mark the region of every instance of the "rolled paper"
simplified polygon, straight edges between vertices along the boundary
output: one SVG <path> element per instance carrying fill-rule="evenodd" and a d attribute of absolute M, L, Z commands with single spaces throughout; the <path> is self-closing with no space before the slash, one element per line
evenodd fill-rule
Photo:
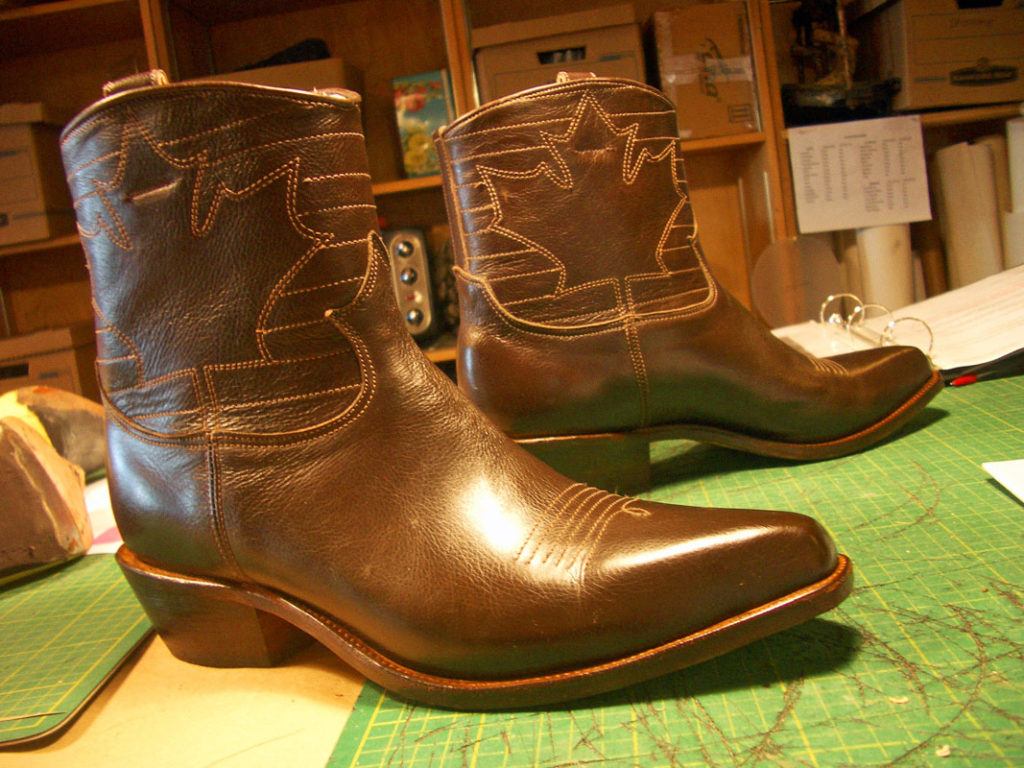
<path fill-rule="evenodd" d="M 944 200 L 941 190 L 940 175 L 936 153 L 928 157 L 927 162 L 928 187 L 932 213 L 932 220 L 936 225 L 936 229 L 940 238 L 940 242 L 944 242 L 948 239 L 947 218 L 944 208 Z"/>
<path fill-rule="evenodd" d="M 909 223 L 862 228 L 856 231 L 856 240 L 860 257 L 863 288 L 862 299 L 867 303 L 881 304 L 892 311 L 914 302 L 914 282 Z"/>
<path fill-rule="evenodd" d="M 1012 210 L 1012 202 L 1010 186 L 1008 150 L 1006 137 L 998 134 L 993 134 L 981 137 L 973 142 L 979 145 L 988 146 L 992 152 L 994 169 L 994 177 L 998 210 L 1003 211 Z"/>
<path fill-rule="evenodd" d="M 988 145 L 959 143 L 940 149 L 936 154 L 940 208 L 944 217 L 943 230 L 945 239 L 950 288 L 956 288 L 966 285 L 1003 270 L 1002 249 L 992 150 Z"/>
<path fill-rule="evenodd" d="M 934 219 L 929 221 L 916 222 L 911 225 L 912 246 L 921 259 L 926 297 L 931 297 L 945 292 L 948 288 L 946 272 L 946 261 L 939 229 L 938 223 Z"/>
<path fill-rule="evenodd" d="M 1024 210 L 1024 118 L 1015 118 L 1007 122 L 1007 142 L 1012 211 Z"/>
<path fill-rule="evenodd" d="M 927 296 L 926 292 L 925 281 L 922 259 L 919 253 L 912 251 L 913 281 L 913 302 L 923 301 Z"/>
<path fill-rule="evenodd" d="M 1004 267 L 1008 268 L 1024 265 L 1024 209 L 1010 212 L 1003 212 L 1002 217 L 1003 240 L 1006 245 L 1004 249 Z"/>
<path fill-rule="evenodd" d="M 844 286 L 844 290 L 859 297 L 863 297 L 863 283 L 861 273 L 861 262 L 857 244 L 856 234 L 855 230 L 840 230 L 835 233 L 835 246 L 840 259 Z"/>

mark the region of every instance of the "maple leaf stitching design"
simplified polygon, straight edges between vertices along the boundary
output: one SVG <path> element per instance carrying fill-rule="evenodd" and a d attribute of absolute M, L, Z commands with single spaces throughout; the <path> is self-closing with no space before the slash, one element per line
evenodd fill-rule
<path fill-rule="evenodd" d="M 289 193 L 286 200 L 289 217 L 299 234 L 310 239 L 333 240 L 333 233 L 317 231 L 299 221 L 296 211 L 296 195 L 298 186 L 300 158 L 296 156 L 245 187 L 236 190 L 228 187 L 222 179 L 218 181 L 205 217 L 200 217 L 201 201 L 205 178 L 209 168 L 228 159 L 210 160 L 208 150 L 202 149 L 193 155 L 177 158 L 165 150 L 165 145 L 183 142 L 187 137 L 161 142 L 135 117 L 131 117 L 123 124 L 117 152 L 118 161 L 112 176 L 105 180 L 95 178 L 89 179 L 94 191 L 76 197 L 75 206 L 95 194 L 101 201 L 121 237 L 115 238 L 101 219 L 97 219 L 95 229 L 82 231 L 87 237 L 94 237 L 102 230 L 123 250 L 130 251 L 132 246 L 123 223 L 107 196 L 124 182 L 131 146 L 134 141 L 141 138 L 155 154 L 170 166 L 180 171 L 195 170 L 196 176 L 193 187 L 190 221 L 193 236 L 204 237 L 213 226 L 220 206 L 225 198 L 237 200 L 262 189 L 283 175 L 288 175 Z M 237 162 L 263 147 L 258 147 L 232 153 L 231 159 Z M 70 175 L 69 180 L 80 173 L 83 168 Z M 350 132 L 338 132 L 334 135 L 348 135 Z M 311 139 L 331 135 L 327 134 L 317 137 L 305 137 Z"/>
<path fill-rule="evenodd" d="M 160 142 L 137 117 L 131 116 L 123 123 L 116 152 L 102 156 L 107 160 L 117 155 L 117 164 L 109 179 L 88 178 L 91 190 L 75 197 L 74 204 L 77 210 L 82 201 L 94 196 L 99 200 L 103 210 L 97 213 L 94 227 L 77 226 L 83 238 L 91 239 L 105 233 L 113 244 L 126 253 L 133 252 L 133 243 L 122 220 L 108 196 L 124 184 L 133 142 L 140 140 L 170 167 L 182 172 L 195 171 L 190 207 L 190 230 L 197 239 L 206 236 L 212 228 L 224 199 L 238 200 L 264 189 L 282 177 L 286 179 L 285 204 L 288 218 L 297 234 L 314 242 L 281 277 L 270 292 L 257 320 L 256 341 L 262 357 L 252 364 L 274 361 L 265 343 L 265 333 L 274 331 L 264 326 L 278 300 L 284 297 L 288 284 L 317 253 L 326 248 L 365 243 L 367 247 L 367 262 L 357 292 L 347 304 L 334 310 L 350 310 L 365 299 L 375 283 L 375 257 L 380 247 L 375 243 L 372 231 L 366 238 L 341 241 L 331 232 L 319 231 L 303 223 L 297 213 L 297 198 L 301 172 L 301 159 L 296 155 L 241 189 L 234 189 L 219 179 L 205 216 L 200 215 L 203 188 L 207 170 L 227 157 L 211 162 L 206 149 L 185 157 L 176 157 L 166 151 L 165 145 L 180 144 L 191 136 Z M 360 392 L 336 419 L 351 420 L 360 414 L 373 393 L 375 378 L 372 362 L 354 328 L 334 316 L 325 316 L 324 321 L 331 322 L 346 338 L 354 351 L 360 367 Z M 94 308 L 104 324 L 96 333 L 112 333 L 124 344 L 131 347 L 136 369 L 136 387 L 157 383 L 170 377 L 189 374 L 195 379 L 196 368 L 183 369 L 146 381 L 141 354 L 131 338 L 107 320 L 93 299 Z M 338 132 L 289 140 L 281 143 L 293 143 L 343 135 L 362 136 L 355 132 Z M 258 146 L 248 150 L 231 153 L 230 159 L 239 162 L 264 147 Z M 173 183 L 132 195 L 136 199 L 177 184 Z M 80 165 L 68 177 L 69 183 L 93 163 Z M 291 358 L 280 362 L 299 363 L 305 358 Z M 133 425 L 134 420 L 120 414 Z M 165 437 L 171 434 L 151 433 Z"/>
<path fill-rule="evenodd" d="M 635 122 L 622 129 L 616 127 L 609 116 L 592 95 L 586 94 L 578 104 L 567 131 L 559 135 L 540 130 L 542 144 L 538 148 L 545 148 L 553 161 L 544 160 L 528 171 L 513 171 L 481 165 L 478 170 L 491 202 L 489 206 L 479 206 L 480 209 L 491 208 L 492 220 L 479 231 L 499 233 L 542 255 L 553 264 L 551 270 L 540 270 L 530 274 L 541 274 L 547 271 L 558 271 L 558 281 L 554 291 L 546 296 L 558 297 L 600 285 L 610 285 L 615 292 L 617 309 L 622 312 L 624 303 L 618 278 L 612 277 L 589 281 L 566 288 L 567 270 L 564 263 L 550 250 L 507 226 L 495 182 L 495 178 L 525 180 L 543 176 L 560 189 L 569 190 L 573 188 L 572 171 L 559 150 L 559 146 L 571 145 L 589 109 L 598 117 L 613 137 L 625 139 L 621 170 L 623 183 L 629 187 L 636 181 L 645 164 L 662 162 L 669 158 L 672 183 L 679 200 L 668 218 L 655 251 L 655 259 L 660 271 L 625 276 L 626 283 L 684 272 L 688 270 L 670 270 L 663 258 L 663 251 L 678 218 L 690 201 L 682 189 L 678 172 L 677 141 L 670 138 L 663 150 L 652 152 L 646 147 L 637 148 L 640 123 Z M 694 220 L 687 247 L 693 250 L 698 266 L 705 274 L 705 279 L 710 283 L 703 263 L 696 251 L 697 228 Z M 503 279 L 512 279 L 525 275 L 513 275 Z M 516 302 L 532 300 L 538 296 Z M 486 253 L 478 258 L 488 258 Z"/>
<path fill-rule="evenodd" d="M 226 158 L 211 162 L 208 151 L 203 149 L 193 155 L 178 158 L 166 151 L 165 146 L 181 143 L 193 137 L 181 137 L 162 142 L 134 115 L 123 123 L 117 153 L 118 163 L 109 179 L 90 178 L 92 191 L 76 197 L 74 203 L 77 210 L 81 201 L 94 195 L 98 198 L 112 223 L 108 223 L 98 214 L 93 230 L 78 226 L 83 237 L 91 239 L 103 232 L 121 251 L 133 251 L 132 243 L 121 218 L 107 196 L 124 183 L 132 143 L 140 139 L 159 157 L 171 167 L 183 172 L 194 170 L 196 174 L 191 197 L 190 225 L 193 236 L 201 239 L 211 231 L 224 199 L 240 200 L 265 188 L 282 177 L 286 179 L 287 191 L 285 202 L 288 218 L 299 235 L 313 241 L 312 245 L 281 278 L 271 291 L 258 317 L 256 342 L 264 360 L 273 359 L 265 340 L 266 334 L 276 329 L 265 327 L 276 304 L 284 295 L 288 284 L 317 253 L 326 248 L 365 242 L 365 238 L 339 242 L 331 232 L 319 231 L 305 224 L 297 212 L 297 198 L 302 161 L 296 156 L 240 189 L 232 189 L 222 180 L 218 180 L 205 216 L 200 215 L 204 183 L 208 169 Z M 249 150 L 232 152 L 231 159 L 237 162 L 263 147 L 258 146 Z M 332 135 L 360 135 L 354 132 L 334 132 L 304 139 L 317 139 Z M 196 134 L 203 135 L 236 125 L 239 121 Z M 84 164 L 70 174 L 69 181 L 86 169 Z"/>

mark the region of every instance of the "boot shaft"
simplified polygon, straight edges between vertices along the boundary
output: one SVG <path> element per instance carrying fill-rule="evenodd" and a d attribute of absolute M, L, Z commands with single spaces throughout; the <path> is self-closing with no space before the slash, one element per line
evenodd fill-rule
<path fill-rule="evenodd" d="M 336 413 L 361 384 L 358 354 L 324 313 L 353 303 L 368 273 L 368 243 L 377 226 L 356 93 L 310 94 L 251 86 L 179 84 L 137 89 L 108 97 L 78 116 L 64 132 L 63 154 L 90 269 L 98 338 L 98 378 L 109 402 L 119 414 L 145 430 L 166 436 L 222 431 L 289 431 Z M 257 424 L 247 415 L 256 400 L 271 401 Z"/>
<path fill-rule="evenodd" d="M 457 120 L 436 137 L 445 170 L 446 197 L 457 255 L 460 297 L 459 384 L 472 400 L 508 433 L 522 439 L 559 438 L 670 427 L 674 436 L 719 439 L 728 445 L 788 457 L 821 457 L 838 454 L 878 438 L 909 398 L 930 397 L 936 381 L 922 355 L 885 351 L 843 361 L 816 361 L 776 340 L 764 325 L 717 285 L 703 259 L 679 150 L 675 108 L 660 92 L 631 80 L 584 78 L 532 89 L 489 103 Z"/>
<path fill-rule="evenodd" d="M 654 89 L 625 80 L 591 78 L 536 88 L 486 105 L 445 128 L 437 139 L 445 170 L 445 186 L 459 269 L 463 279 L 484 287 L 503 312 L 542 331 L 603 327 L 642 317 L 695 311 L 714 302 L 716 288 L 700 254 L 696 225 L 688 196 L 673 105 Z"/>
<path fill-rule="evenodd" d="M 63 153 L 90 270 L 98 340 L 97 372 L 106 405 L 109 479 L 113 509 L 128 548 L 149 561 L 190 572 L 242 579 L 246 536 L 261 540 L 269 526 L 287 526 L 300 500 L 249 525 L 238 517 L 282 504 L 268 478 L 276 469 L 285 477 L 334 460 L 347 469 L 347 458 L 403 398 L 409 381 L 434 370 L 416 348 L 399 318 L 390 284 L 386 251 L 378 233 L 356 93 L 308 93 L 234 84 L 165 84 L 126 91 L 99 101 L 76 118 L 64 132 Z M 318 492 L 336 495 L 340 471 L 301 489 L 305 501 Z M 234 503 L 240 487 L 264 495 L 250 504 Z"/>

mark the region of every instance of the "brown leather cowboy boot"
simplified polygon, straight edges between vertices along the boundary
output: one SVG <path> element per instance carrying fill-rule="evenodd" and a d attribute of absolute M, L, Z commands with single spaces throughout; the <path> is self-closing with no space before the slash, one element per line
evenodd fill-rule
<path fill-rule="evenodd" d="M 703 259 L 678 148 L 675 108 L 659 91 L 625 79 L 586 78 L 536 88 L 492 102 L 460 118 L 437 135 L 461 293 L 458 380 L 464 392 L 507 433 L 579 480 L 611 463 L 621 487 L 643 485 L 648 472 L 648 442 L 668 438 L 690 438 L 770 456 L 819 460 L 853 452 L 874 444 L 904 425 L 942 386 L 925 355 L 912 348 L 877 349 L 817 361 L 784 344 L 718 285 Z"/>
<path fill-rule="evenodd" d="M 571 482 L 521 449 L 490 424 L 418 350 L 400 320 L 387 276 L 389 267 L 376 225 L 356 94 L 345 92 L 308 93 L 230 84 L 132 86 L 87 108 L 66 128 L 63 151 L 91 270 L 109 445 L 109 478 L 115 513 L 126 543 L 118 559 L 160 634 L 177 657 L 210 666 L 271 664 L 301 640 L 312 636 L 372 680 L 403 696 L 446 706 L 481 708 L 540 704 L 609 690 L 692 664 L 814 616 L 838 603 L 851 589 L 851 568 L 814 520 L 791 513 L 684 508 L 621 497 Z"/>

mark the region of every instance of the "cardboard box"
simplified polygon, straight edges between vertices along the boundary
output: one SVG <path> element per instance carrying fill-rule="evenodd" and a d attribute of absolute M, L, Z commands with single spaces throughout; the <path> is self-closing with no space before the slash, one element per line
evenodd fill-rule
<path fill-rule="evenodd" d="M 745 2 L 720 2 L 690 5 L 679 9 L 654 13 L 653 25 L 661 88 L 677 107 L 680 138 L 693 139 L 745 133 L 759 130 L 759 114 L 756 96 L 749 30 Z"/>
<path fill-rule="evenodd" d="M 874 0 L 854 9 L 861 12 L 852 28 L 860 39 L 863 71 L 872 78 L 899 77 L 903 86 L 893 101 L 897 110 L 917 110 L 929 108 L 1024 100 L 1024 5 L 1018 0 L 1005 0 L 995 7 L 961 8 L 957 0 L 898 0 L 882 4 Z"/>
<path fill-rule="evenodd" d="M 73 326 L 0 339 L 0 393 L 28 385 L 44 385 L 64 389 L 99 401 L 99 392 L 95 376 L 96 345 L 93 323 L 85 322 Z"/>
<path fill-rule="evenodd" d="M 8 104 L 0 106 L 0 245 L 47 239 L 70 233 L 75 230 L 74 213 L 59 152 L 59 126 L 40 103 Z"/>
<path fill-rule="evenodd" d="M 362 72 L 339 57 L 329 58 L 199 77 L 196 81 L 234 82 L 302 90 L 333 88 L 342 88 L 362 93 Z"/>
<path fill-rule="evenodd" d="M 473 30 L 472 37 L 476 74 L 481 103 L 528 88 L 554 82 L 559 71 L 591 72 L 596 75 L 644 80 L 644 60 L 639 28 L 635 21 L 635 11 L 631 5 L 620 5 L 557 16 L 502 24 Z"/>

